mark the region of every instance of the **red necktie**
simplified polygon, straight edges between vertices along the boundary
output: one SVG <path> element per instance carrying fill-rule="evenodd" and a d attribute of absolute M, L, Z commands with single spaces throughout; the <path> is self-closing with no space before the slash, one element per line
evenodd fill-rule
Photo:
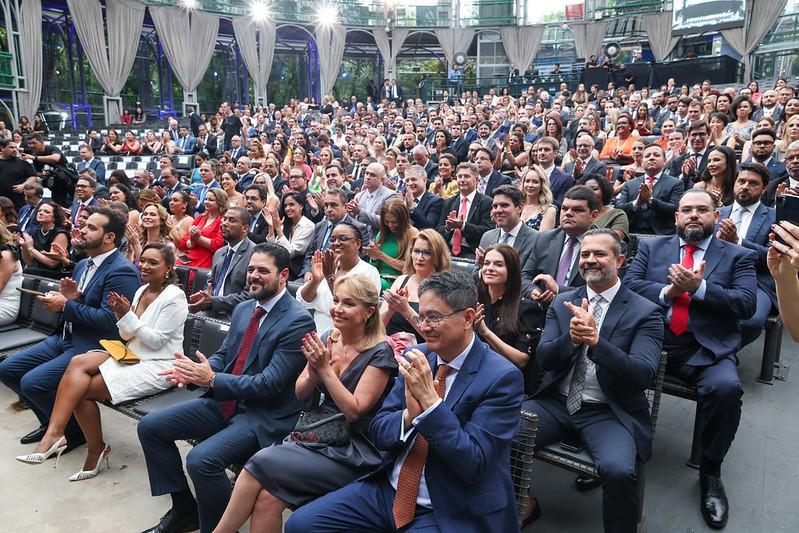
<path fill-rule="evenodd" d="M 267 312 L 259 305 L 257 305 L 250 319 L 241 342 L 232 371 L 232 375 L 241 375 L 251 347 L 254 340 L 258 332 L 260 320 Z M 231 418 L 235 413 L 237 400 L 227 400 L 220 402 L 220 409 L 224 418 L 227 419 Z"/>
<path fill-rule="evenodd" d="M 648 176 L 646 177 L 647 183 L 648 185 L 653 186 L 654 186 L 655 178 L 655 176 Z"/>
<path fill-rule="evenodd" d="M 683 293 L 674 299 L 672 307 L 672 314 L 669 326 L 674 335 L 679 336 L 683 334 L 687 329 L 688 323 L 688 316 L 690 301 L 690 296 L 687 291 Z M 694 245 L 684 245 L 684 256 L 682 260 L 681 265 L 687 269 L 693 270 L 694 266 L 694 262 L 693 253 L 699 248 Z"/>
<path fill-rule="evenodd" d="M 452 243 L 452 252 L 454 256 L 459 256 L 461 252 L 462 242 L 462 233 L 461 229 L 455 229 L 454 231 Z M 459 214 L 459 218 L 464 222 L 468 213 L 467 209 L 468 198 L 464 196 L 462 198 Z"/>
<path fill-rule="evenodd" d="M 417 434 L 414 442 L 400 470 L 393 507 L 393 513 L 396 529 L 400 529 L 414 520 L 416 509 L 416 502 L 422 473 L 428 452 L 428 442 L 421 434 Z M 443 364 L 439 366 L 435 377 L 437 381 L 435 388 L 436 392 L 440 398 L 444 399 L 446 377 L 452 368 Z"/>

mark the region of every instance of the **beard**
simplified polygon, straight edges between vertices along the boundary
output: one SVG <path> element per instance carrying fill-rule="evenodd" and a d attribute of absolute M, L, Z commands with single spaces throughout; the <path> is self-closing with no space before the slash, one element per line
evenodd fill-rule
<path fill-rule="evenodd" d="M 580 273 L 587 284 L 602 284 L 612 281 L 617 275 L 618 271 L 615 267 L 607 270 L 590 268 L 591 269 L 585 269 L 581 268 Z"/>
<path fill-rule="evenodd" d="M 703 226 L 701 230 L 696 228 L 685 229 L 687 227 L 678 225 L 677 230 L 677 235 L 687 242 L 698 242 L 703 240 L 713 234 L 714 225 L 712 224 Z"/>
<path fill-rule="evenodd" d="M 249 293 L 252 298 L 258 301 L 265 301 L 273 297 L 278 291 L 279 285 L 278 280 L 274 280 L 276 281 L 272 284 L 265 283 L 261 288 L 254 289 L 251 284 Z"/>
<path fill-rule="evenodd" d="M 84 251 L 89 250 L 96 249 L 101 247 L 103 242 L 103 238 L 102 236 L 94 240 L 85 240 L 81 239 L 75 242 L 75 247 L 80 250 Z"/>

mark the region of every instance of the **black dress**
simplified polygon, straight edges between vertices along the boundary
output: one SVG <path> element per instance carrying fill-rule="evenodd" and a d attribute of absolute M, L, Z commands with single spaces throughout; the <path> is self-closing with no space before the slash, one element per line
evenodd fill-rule
<path fill-rule="evenodd" d="M 418 337 L 418 333 L 411 323 L 401 314 L 395 312 L 391 317 L 386 325 L 386 332 L 388 336 L 401 332 L 413 334 Z M 418 314 L 419 308 L 419 302 L 409 302 L 410 307 Z M 403 289 L 411 277 L 406 275 L 399 289 Z"/>
<path fill-rule="evenodd" d="M 351 425 L 352 437 L 349 445 L 336 447 L 324 444 L 300 443 L 288 440 L 261 450 L 252 457 L 244 467 L 270 493 L 285 502 L 292 508 L 296 508 L 318 497 L 340 488 L 375 469 L 381 464 L 382 458 L 380 453 L 369 440 L 367 436 L 370 423 L 391 388 L 397 367 L 393 351 L 387 342 L 383 341 L 374 347 L 359 354 L 341 374 L 340 381 L 350 392 L 354 392 L 365 369 L 369 366 L 390 370 L 391 377 L 382 398 L 369 413 Z M 317 387 L 326 396 L 319 408 L 324 413 L 335 414 L 340 412 L 321 381 Z"/>
<path fill-rule="evenodd" d="M 61 234 L 65 234 L 69 242 L 69 234 L 64 228 L 54 228 L 45 233 L 41 229 L 37 229 L 31 236 L 36 250 L 41 252 L 50 251 L 51 246 L 57 235 Z M 24 268 L 25 273 L 49 278 L 58 279 L 62 278 L 63 270 L 60 264 L 54 268 L 50 268 L 34 260 Z"/>

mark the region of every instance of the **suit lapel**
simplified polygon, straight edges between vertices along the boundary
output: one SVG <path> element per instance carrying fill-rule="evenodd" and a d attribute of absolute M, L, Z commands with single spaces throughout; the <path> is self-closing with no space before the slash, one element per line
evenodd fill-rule
<path fill-rule="evenodd" d="M 762 204 L 760 204 L 757 209 L 752 215 L 745 239 L 753 241 L 760 231 L 760 229 L 767 218 L 767 208 Z"/>
<path fill-rule="evenodd" d="M 704 273 L 704 278 L 707 279 L 707 278 L 719 264 L 721 256 L 723 255 L 722 251 L 718 249 L 721 245 L 716 241 L 718 241 L 715 237 L 711 239 L 703 259 L 706 263 Z M 699 266 L 696 264 L 695 268 Z"/>
<path fill-rule="evenodd" d="M 88 293 L 90 289 L 94 284 L 100 278 L 102 274 L 109 266 L 115 259 L 118 253 L 116 250 L 114 253 L 107 257 L 93 275 L 87 284 L 84 288 L 83 293 L 84 295 Z M 81 280 L 77 279 L 78 283 Z"/>
<path fill-rule="evenodd" d="M 468 387 L 474 379 L 478 369 L 482 356 L 482 343 L 475 335 L 473 345 L 462 366 L 458 372 L 451 387 L 446 396 L 444 403 L 451 408 L 455 405 Z M 436 358 L 434 355 L 431 365 L 437 365 Z"/>
<path fill-rule="evenodd" d="M 291 296 L 287 293 L 285 293 L 266 316 L 261 325 L 254 341 L 250 348 L 242 373 L 245 373 L 249 366 L 255 362 L 258 358 L 259 346 L 268 333 L 277 323 L 280 319 L 287 306 L 287 298 Z"/>
<path fill-rule="evenodd" d="M 619 289 L 616 295 L 605 312 L 605 316 L 602 322 L 602 326 L 600 329 L 600 338 L 610 338 L 612 333 L 615 329 L 621 318 L 624 314 L 629 300 L 629 291 L 622 285 Z"/>

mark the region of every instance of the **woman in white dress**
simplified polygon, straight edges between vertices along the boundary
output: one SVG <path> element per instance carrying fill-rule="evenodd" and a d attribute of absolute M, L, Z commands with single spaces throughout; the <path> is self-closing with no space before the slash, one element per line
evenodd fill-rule
<path fill-rule="evenodd" d="M 0 327 L 15 322 L 19 313 L 21 294 L 17 289 L 22 286 L 22 269 L 17 252 L 13 245 L 14 240 L 12 235 L 7 229 L 4 223 L 0 222 Z"/>
<path fill-rule="evenodd" d="M 165 243 L 149 243 L 144 247 L 139 264 L 143 286 L 138 289 L 131 304 L 124 296 L 110 292 L 108 302 L 116 317 L 120 336 L 126 342 L 128 350 L 141 360 L 136 364 L 120 364 L 105 351 L 98 350 L 75 356 L 70 362 L 59 385 L 54 407 L 46 433 L 32 454 L 16 457 L 20 461 L 32 464 L 40 464 L 53 455 L 60 456 L 66 446 L 64 429 L 70 418 L 74 414 L 87 440 L 88 452 L 82 471 L 70 477 L 70 481 L 78 481 L 96 476 L 102 461 L 108 459 L 111 449 L 103 439 L 99 409 L 96 402 L 109 400 L 114 404 L 156 393 L 172 386 L 159 372 L 172 366 L 175 352 L 182 352 L 183 330 L 188 311 L 185 293 L 176 284 L 174 248 Z"/>

